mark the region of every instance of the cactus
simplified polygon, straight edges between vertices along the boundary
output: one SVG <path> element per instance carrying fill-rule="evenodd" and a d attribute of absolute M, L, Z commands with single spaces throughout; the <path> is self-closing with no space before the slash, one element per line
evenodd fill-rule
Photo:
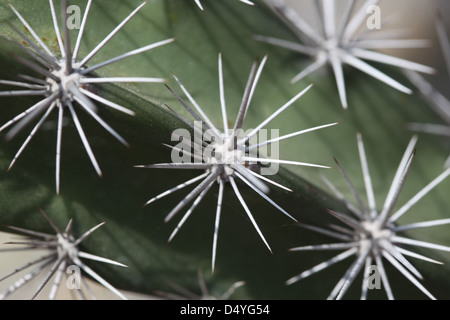
<path fill-rule="evenodd" d="M 228 297 L 232 299 L 325 299 L 333 290 L 335 298 L 360 299 L 361 283 L 368 284 L 368 265 L 361 271 L 370 253 L 360 252 L 357 269 L 344 253 L 349 244 L 336 245 L 341 251 L 290 252 L 321 248 L 321 244 L 335 243 L 333 236 L 348 243 L 349 232 L 342 227 L 362 228 L 347 217 L 369 210 L 380 212 L 385 226 L 402 232 L 402 238 L 440 246 L 414 247 L 405 240 L 383 256 L 374 257 L 376 267 L 382 259 L 381 286 L 386 290 L 364 290 L 368 298 L 450 299 L 449 254 L 448 170 L 444 165 L 449 154 L 448 140 L 414 130 L 418 123 L 442 123 L 425 92 L 402 67 L 422 71 L 441 70 L 444 64 L 427 65 L 424 55 L 443 55 L 432 24 L 430 41 L 416 41 L 417 35 L 404 34 L 396 44 L 407 59 L 389 58 L 387 64 L 360 62 L 345 58 L 360 70 L 330 61 L 314 73 L 297 75 L 311 65 L 311 56 L 288 50 L 307 41 L 279 6 L 291 6 L 297 1 L 219 0 L 82 1 L 0 0 L 0 123 L 11 125 L 0 144 L 0 220 L 9 243 L 1 246 L 2 278 L 24 263 L 6 267 L 6 262 L 17 256 L 11 241 L 23 235 L 66 234 L 60 230 L 72 219 L 69 243 L 82 236 L 76 251 L 100 261 L 83 260 L 82 264 L 99 283 L 132 299 L 134 293 L 164 297 L 179 296 L 176 287 L 198 298 L 207 293 L 208 297 Z M 277 174 L 260 178 L 258 171 L 271 166 L 247 157 L 238 170 L 231 166 L 221 173 L 208 176 L 211 165 L 197 165 L 188 170 L 162 170 L 163 165 L 172 163 L 171 153 L 180 152 L 177 128 L 195 135 L 194 120 L 203 120 L 202 126 L 227 131 L 235 125 L 224 118 L 238 119 L 237 127 L 258 128 L 279 129 L 279 160 L 280 167 Z M 38 112 L 22 113 L 42 100 L 36 92 L 48 99 L 49 93 L 29 77 L 52 78 L 42 65 L 52 66 L 52 61 L 42 61 L 42 52 L 48 49 L 63 65 L 73 46 L 80 29 L 84 32 L 76 52 L 81 59 L 86 57 L 90 80 L 77 84 L 85 97 L 58 102 L 55 110 L 67 103 L 69 112 L 51 114 L 53 100 L 37 106 Z M 343 12 L 337 10 L 337 17 L 354 16 L 357 7 L 365 20 L 364 7 L 377 4 L 384 18 L 386 1 L 343 1 Z M 9 298 L 47 298 L 38 283 L 26 283 Z M 297 3 L 293 10 L 313 26 L 315 33 L 328 32 L 332 24 L 316 25 L 308 19 L 316 14 L 314 7 L 306 9 Z M 305 279 L 309 269 L 336 256 L 343 260 Z M 4 292 L 27 274 L 24 270 L 0 281 L 0 292 Z M 434 83 L 439 89 L 449 85 L 447 77 L 420 74 L 420 80 Z M 415 199 L 394 226 L 387 215 L 400 209 L 410 199 Z M 46 246 L 36 244 L 31 250 L 19 252 L 25 263 L 38 259 L 33 251 Z M 392 32 L 390 24 L 381 24 L 381 30 L 361 30 L 367 36 Z M 326 18 L 330 19 L 329 1 L 313 1 Z M 349 276 L 340 293 L 333 289 L 346 273 L 355 273 L 356 280 Z M 194 210 L 189 210 L 185 220 L 178 210 L 193 203 Z M 79 25 L 73 29 L 64 27 L 61 17 Z M 82 234 L 105 221 L 104 225 L 86 238 Z M 167 197 L 154 198 L 168 190 L 178 191 Z M 283 104 L 290 109 L 272 117 Z M 400 25 L 408 30 L 412 21 L 404 20 Z M 407 228 L 421 221 L 426 228 Z M 439 23 L 440 41 L 446 25 Z M 390 201 L 387 209 L 380 206 L 387 197 Z M 87 20 L 82 19 L 85 8 L 90 8 Z M 135 168 L 148 163 L 153 170 Z M 38 208 L 44 209 L 48 220 L 42 218 Z M 437 263 L 421 263 L 424 256 Z M 55 267 L 55 277 L 66 276 Z M 111 59 L 114 63 L 92 69 Z M 60 281 L 60 291 L 66 290 L 65 281 Z M 213 165 L 223 166 L 215 155 Z M 413 135 L 413 139 L 404 157 L 404 150 Z M 101 263 L 107 261 L 129 268 Z M 129 143 L 125 148 L 115 140 Z M 322 166 L 288 165 L 302 163 Z M 410 249 L 417 255 L 406 256 Z M 58 189 L 55 193 L 55 169 Z M 52 288 L 53 278 L 45 286 Z M 439 1 L 429 1 L 431 7 Z"/>

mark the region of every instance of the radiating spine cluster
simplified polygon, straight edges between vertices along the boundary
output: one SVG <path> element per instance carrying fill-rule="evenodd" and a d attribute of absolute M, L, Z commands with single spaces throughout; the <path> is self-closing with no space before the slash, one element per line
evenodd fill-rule
<path fill-rule="evenodd" d="M 252 157 L 255 153 L 248 153 L 251 150 L 310 132 L 336 125 L 337 123 L 328 124 L 309 129 L 303 130 L 267 141 L 251 144 L 251 138 L 304 95 L 313 86 L 310 85 L 286 103 L 254 129 L 241 135 L 245 118 L 260 76 L 267 59 L 266 55 L 259 65 L 256 61 L 252 67 L 235 123 L 233 128 L 229 128 L 225 99 L 222 64 L 222 57 L 219 53 L 218 65 L 220 96 L 220 102 L 224 128 L 221 132 L 212 122 L 192 96 L 175 76 L 175 79 L 195 110 L 171 89 L 170 90 L 185 109 L 201 124 L 200 128 L 169 107 L 174 114 L 193 129 L 200 131 L 202 140 L 183 141 L 184 144 L 200 152 L 196 154 L 182 149 L 174 149 L 196 160 L 188 163 L 170 163 L 136 166 L 140 168 L 151 168 L 197 170 L 205 170 L 202 174 L 171 189 L 149 200 L 148 204 L 199 181 L 201 181 L 186 197 L 173 208 L 165 218 L 165 223 L 170 220 L 190 202 L 194 201 L 171 235 L 169 241 L 173 238 L 214 184 L 218 183 L 219 187 L 213 243 L 212 264 L 213 271 L 215 266 L 218 232 L 225 184 L 230 183 L 235 194 L 260 237 L 271 252 L 271 249 L 256 222 L 240 191 L 236 180 L 242 181 L 272 205 L 292 220 L 297 221 L 293 217 L 266 195 L 270 191 L 264 182 L 269 183 L 285 190 L 291 190 L 251 170 L 249 164 L 268 163 L 277 163 L 310 167 L 329 168 L 326 166 L 308 163 L 268 158 Z M 202 139 L 209 134 L 210 138 Z"/>
<path fill-rule="evenodd" d="M 14 293 L 27 283 L 43 273 L 45 269 L 50 268 L 42 281 L 31 296 L 31 299 L 35 299 L 45 286 L 53 279 L 50 293 L 48 297 L 50 301 L 56 297 L 58 290 L 61 285 L 61 279 L 63 275 L 67 276 L 66 269 L 71 266 L 77 266 L 86 273 L 106 288 L 122 299 L 126 300 L 125 296 L 84 263 L 81 259 L 86 259 L 123 267 L 127 267 L 124 264 L 105 258 L 88 253 L 80 250 L 79 244 L 105 223 L 99 224 L 87 231 L 80 238 L 75 238 L 71 232 L 73 220 L 71 219 L 64 230 L 61 230 L 49 217 L 42 209 L 42 214 L 57 234 L 54 235 L 11 226 L 6 227 L 27 237 L 24 241 L 12 241 L 5 244 L 17 246 L 25 246 L 17 248 L 17 251 L 28 250 L 47 250 L 47 254 L 16 269 L 9 274 L 1 278 L 0 281 L 10 277 L 24 270 L 34 267 L 31 271 L 18 280 L 5 292 L 0 295 L 0 299 L 4 299 Z M 85 287 L 87 292 L 91 298 L 95 298 L 93 291 L 80 273 L 79 278 L 75 280 L 77 286 L 76 291 L 80 298 L 85 299 L 86 296 L 81 289 L 82 283 Z"/>
<path fill-rule="evenodd" d="M 343 226 L 331 224 L 328 229 L 305 224 L 301 226 L 342 241 L 334 243 L 299 247 L 290 249 L 292 251 L 341 250 L 345 251 L 322 263 L 288 280 L 288 285 L 310 276 L 352 256 L 357 256 L 354 261 L 332 291 L 327 299 L 341 299 L 345 294 L 361 270 L 364 269 L 361 298 L 366 300 L 368 287 L 368 272 L 374 263 L 379 271 L 383 285 L 389 299 L 393 299 L 394 297 L 382 259 L 386 260 L 412 283 L 431 299 L 435 297 L 417 280 L 423 278 L 417 269 L 407 260 L 406 256 L 434 263 L 439 262 L 404 248 L 404 245 L 426 248 L 450 252 L 450 247 L 412 239 L 399 235 L 405 231 L 428 227 L 450 224 L 450 219 L 446 219 L 427 221 L 401 226 L 397 226 L 397 220 L 410 210 L 414 205 L 450 175 L 450 169 L 446 170 L 426 186 L 399 209 L 395 210 L 396 204 L 409 172 L 415 155 L 416 136 L 412 138 L 402 158 L 381 211 L 377 209 L 367 158 L 361 136 L 357 134 L 358 147 L 368 202 L 368 206 L 364 203 L 363 198 L 352 183 L 341 165 L 336 161 L 337 165 L 357 202 L 357 206 L 343 196 L 341 192 L 326 178 L 325 181 L 335 195 L 345 203 L 352 216 L 331 210 L 326 211 L 345 225 Z"/>
<path fill-rule="evenodd" d="M 251 189 L 291 220 L 298 223 L 297 219 L 269 197 L 269 184 L 289 192 L 294 191 L 267 177 L 257 170 L 275 164 L 323 168 L 330 168 L 323 165 L 279 159 L 261 155 L 260 149 L 297 136 L 338 125 L 331 123 L 301 130 L 268 140 L 254 142 L 254 138 L 271 122 L 294 104 L 312 88 L 308 86 L 274 112 L 254 129 L 244 132 L 244 123 L 258 83 L 267 60 L 267 55 L 252 66 L 234 125 L 229 125 L 225 94 L 222 55 L 218 54 L 219 96 L 223 127 L 222 131 L 214 124 L 193 96 L 176 76 L 173 76 L 188 102 L 167 85 L 169 90 L 193 120 L 187 119 L 168 105 L 171 112 L 194 132 L 194 138 L 182 139 L 177 146 L 166 145 L 174 152 L 183 155 L 188 161 L 135 166 L 141 168 L 200 170 L 200 174 L 148 200 L 147 205 L 187 187 L 198 183 L 167 215 L 164 222 L 168 222 L 187 206 L 191 204 L 169 237 L 170 242 L 216 183 L 219 187 L 214 226 L 211 266 L 214 273 L 216 261 L 218 236 L 226 185 L 230 186 L 265 246 L 272 252 L 240 190 L 239 182 Z M 95 72 L 104 67 L 173 42 L 171 38 L 136 49 L 92 66 L 87 65 L 141 9 L 147 2 L 142 3 L 133 11 L 91 51 L 82 59 L 78 59 L 86 23 L 93 0 L 88 0 L 78 35 L 73 50 L 67 20 L 67 0 L 61 0 L 61 15 L 64 27 L 60 29 L 53 0 L 48 1 L 59 51 L 55 55 L 13 5 L 8 5 L 32 37 L 12 27 L 26 45 L 20 45 L 27 57 L 16 56 L 17 61 L 32 70 L 33 74 L 19 75 L 20 81 L 0 80 L 0 85 L 14 87 L 14 90 L 0 91 L 0 97 L 39 96 L 41 100 L 0 127 L 0 131 L 11 128 L 5 138 L 12 139 L 26 126 L 40 117 L 11 163 L 9 170 L 53 111 L 58 111 L 56 151 L 56 192 L 60 194 L 60 172 L 63 119 L 68 110 L 92 164 L 98 175 L 102 173 L 77 114 L 78 108 L 86 112 L 121 143 L 128 147 L 127 141 L 99 116 L 96 102 L 129 115 L 135 115 L 132 110 L 102 97 L 91 90 L 92 86 L 107 83 L 165 83 L 163 78 L 123 77 L 100 77 Z M 406 248 L 410 246 L 450 252 L 450 247 L 412 239 L 401 234 L 406 231 L 450 224 L 450 219 L 431 220 L 400 226 L 396 222 L 417 203 L 450 175 L 450 167 L 434 179 L 399 209 L 395 208 L 414 159 L 417 136 L 412 138 L 397 169 L 382 209 L 378 210 L 362 136 L 357 134 L 357 143 L 367 198 L 367 205 L 337 159 L 336 164 L 356 201 L 356 205 L 344 196 L 332 182 L 322 176 L 334 195 L 346 205 L 348 214 L 326 208 L 327 213 L 341 222 L 327 227 L 309 225 L 299 222 L 300 226 L 334 238 L 340 242 L 291 248 L 290 251 L 344 250 L 339 254 L 288 280 L 286 284 L 290 285 L 351 257 L 355 259 L 329 295 L 328 299 L 342 299 L 363 269 L 362 299 L 367 299 L 369 268 L 374 265 L 379 272 L 388 299 L 395 298 L 384 264 L 388 262 L 429 298 L 435 298 L 420 281 L 424 277 L 408 259 L 413 258 L 437 264 L 442 263 Z M 332 0 L 314 0 L 318 15 L 319 29 L 314 28 L 301 15 L 280 0 L 267 0 L 268 4 L 288 23 L 300 42 L 259 35 L 253 36 L 257 40 L 312 57 L 315 61 L 290 81 L 296 83 L 328 64 L 334 73 L 341 104 L 346 109 L 348 105 L 344 72 L 345 65 L 355 68 L 408 95 L 413 91 L 365 61 L 400 67 L 430 103 L 445 120 L 450 119 L 450 102 L 431 88 L 417 72 L 433 74 L 434 70 L 427 66 L 378 52 L 381 49 L 405 49 L 426 47 L 430 42 L 419 39 L 395 39 L 371 38 L 367 32 L 359 32 L 367 14 L 367 8 L 377 4 L 378 0 L 347 0 L 339 20 L 336 2 Z M 25 245 L 20 250 L 49 250 L 47 254 L 22 266 L 0 279 L 4 280 L 32 267 L 31 271 L 14 283 L 0 298 L 9 297 L 40 274 L 45 273 L 44 279 L 30 297 L 35 299 L 45 286 L 53 280 L 49 299 L 55 299 L 67 266 L 75 265 L 123 300 L 127 298 L 82 261 L 86 259 L 124 267 L 122 263 L 81 251 L 80 243 L 105 223 L 95 226 L 76 239 L 71 233 L 72 219 L 63 231 L 41 210 L 56 234 L 49 234 L 12 226 L 6 227 L 28 237 L 23 241 L 10 241 L 7 245 Z M 200 299 L 213 299 L 206 287 L 201 272 L 199 278 L 202 295 L 198 296 L 176 285 L 172 286 L 187 298 Z M 412 128 L 421 131 L 450 135 L 447 127 L 415 123 Z M 438 21 L 438 32 L 445 56 L 450 56 L 450 47 L 443 23 Z M 235 282 L 220 299 L 228 299 L 244 282 Z M 90 298 L 95 298 L 88 284 L 81 278 Z M 194 0 L 196 5 L 203 11 L 201 0 Z M 77 290 L 80 298 L 86 298 L 83 291 Z M 238 0 L 249 5 L 255 5 L 252 1 Z M 169 299 L 181 296 L 168 294 Z"/>
<path fill-rule="evenodd" d="M 348 105 L 343 66 L 347 65 L 357 69 L 375 78 L 400 91 L 411 94 L 412 90 L 392 78 L 369 64 L 365 60 L 426 73 L 435 73 L 432 68 L 386 54 L 381 53 L 373 50 L 400 48 L 420 48 L 428 45 L 429 41 L 417 39 L 387 39 L 369 38 L 370 33 L 357 33 L 367 17 L 367 8 L 377 4 L 380 0 L 366 0 L 359 8 L 355 9 L 357 0 L 347 0 L 344 12 L 339 22 L 338 18 L 335 0 L 319 0 L 313 1 L 317 8 L 320 27 L 319 31 L 313 27 L 298 13 L 281 0 L 267 0 L 273 7 L 287 22 L 301 42 L 292 41 L 261 35 L 255 35 L 254 39 L 273 45 L 285 48 L 303 55 L 311 56 L 314 62 L 295 76 L 291 81 L 293 83 L 297 82 L 323 67 L 328 65 L 332 68 L 336 81 L 342 106 L 346 109 Z M 353 11 L 357 12 L 352 16 Z M 378 30 L 378 34 L 383 33 Z"/>
<path fill-rule="evenodd" d="M 19 75 L 25 82 L 1 80 L 0 84 L 26 89 L 23 90 L 0 91 L 0 96 L 43 96 L 43 99 L 0 127 L 0 132 L 14 125 L 5 138 L 9 140 L 37 117 L 41 117 L 11 162 L 9 169 L 13 166 L 24 150 L 52 112 L 56 110 L 58 115 L 56 158 L 56 192 L 60 193 L 60 171 L 63 119 L 68 109 L 87 153 L 98 175 L 102 177 L 102 172 L 89 143 L 77 113 L 78 106 L 86 112 L 119 141 L 127 147 L 128 143 L 108 124 L 99 116 L 94 101 L 98 102 L 108 107 L 133 116 L 134 112 L 112 101 L 106 99 L 87 89 L 86 86 L 105 83 L 142 82 L 165 82 L 160 78 L 124 77 L 101 77 L 93 73 L 102 68 L 127 58 L 167 44 L 175 39 L 169 39 L 148 45 L 94 65 L 87 66 L 91 60 L 125 25 L 146 3 L 141 4 L 127 17 L 83 59 L 79 61 L 78 56 L 92 0 L 88 1 L 73 52 L 71 46 L 70 32 L 67 23 L 63 23 L 63 38 L 59 28 L 53 0 L 49 0 L 53 23 L 60 50 L 59 54 L 54 54 L 37 34 L 21 14 L 10 4 L 11 9 L 31 34 L 34 39 L 29 39 L 25 34 L 13 27 L 16 32 L 31 47 L 21 46 L 30 58 L 16 56 L 18 61 L 39 74 L 39 78 L 29 75 Z M 62 21 L 67 21 L 67 0 L 61 0 Z"/>
<path fill-rule="evenodd" d="M 175 293 L 164 292 L 160 291 L 156 292 L 157 295 L 167 299 L 174 300 L 228 300 L 235 292 L 239 288 L 245 285 L 245 281 L 239 281 L 232 284 L 224 293 L 219 296 L 213 295 L 208 288 L 205 282 L 203 273 L 200 269 L 198 272 L 198 281 L 200 290 L 200 294 L 195 293 L 182 287 L 175 283 L 169 282 L 169 286 L 173 288 L 177 292 Z"/>

